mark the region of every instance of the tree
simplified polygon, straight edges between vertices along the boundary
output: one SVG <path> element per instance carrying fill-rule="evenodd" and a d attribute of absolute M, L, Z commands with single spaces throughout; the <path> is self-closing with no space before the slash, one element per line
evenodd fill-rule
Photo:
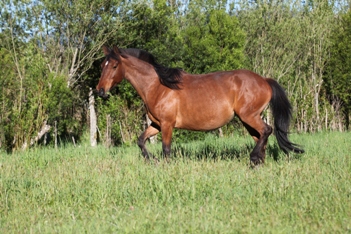
<path fill-rule="evenodd" d="M 333 30 L 332 41 L 332 45 L 329 62 L 327 66 L 327 70 L 324 77 L 325 86 L 331 102 L 336 103 L 341 102 L 342 106 L 343 116 L 345 120 L 345 126 L 348 130 L 350 126 L 351 94 L 351 53 L 350 55 L 351 47 L 351 9 L 347 12 L 339 17 L 337 27 Z"/>
<path fill-rule="evenodd" d="M 323 74 L 328 56 L 328 51 L 330 44 L 329 40 L 333 23 L 333 5 L 329 5 L 329 1 L 310 1 L 306 3 L 303 1 L 258 1 L 250 5 L 246 1 L 241 2 L 238 16 L 243 27 L 247 34 L 247 42 L 245 50 L 248 56 L 248 67 L 266 77 L 271 77 L 278 80 L 286 89 L 295 110 L 296 116 L 296 125 L 300 131 L 310 131 L 321 130 L 325 122 L 329 118 L 323 114 L 328 112 L 325 108 L 330 108 L 323 98 L 321 92 L 321 88 L 323 81 Z M 267 116 L 268 122 L 271 116 Z"/>
<path fill-rule="evenodd" d="M 197 7 L 193 11 L 188 13 L 188 19 L 189 23 L 186 27 L 182 34 L 184 43 L 183 62 L 184 66 L 192 73 L 206 73 L 216 71 L 237 69 L 243 67 L 244 56 L 243 52 L 245 39 L 245 34 L 240 28 L 238 19 L 234 16 L 230 16 L 224 9 L 214 10 L 204 13 L 198 12 Z"/>
<path fill-rule="evenodd" d="M 118 8 L 124 6 L 120 1 L 44 1 L 5 1 L 0 3 L 2 20 L 1 25 L 1 31 L 4 39 L 1 44 L 2 51 L 10 54 L 11 63 L 14 69 L 13 77 L 4 76 L 0 77 L 2 81 L 6 85 L 2 92 L 14 97 L 8 101 L 9 109 L 3 109 L 7 116 L 3 120 L 9 118 L 12 123 L 5 126 L 8 133 L 4 134 L 9 149 L 25 148 L 43 132 L 47 125 L 57 126 L 57 133 L 79 136 L 83 130 L 82 126 L 85 122 L 85 105 L 87 101 L 90 79 L 87 75 L 92 63 L 100 56 L 97 52 L 101 47 L 114 33 L 112 25 L 119 25 Z"/>
<path fill-rule="evenodd" d="M 0 97 L 1 108 L 0 115 L 0 148 L 4 148 L 8 151 L 12 148 L 8 147 L 12 144 L 13 136 L 13 131 L 11 131 L 12 124 L 12 118 L 10 110 L 12 109 L 13 105 L 12 101 L 14 97 L 13 96 L 12 88 L 14 84 L 12 78 L 15 77 L 15 71 L 16 69 L 12 59 L 8 50 L 1 46 L 0 49 L 0 67 L 3 69 L 0 69 L 0 84 L 1 88 Z M 3 35 L 0 35 L 1 39 L 3 39 Z"/>
<path fill-rule="evenodd" d="M 299 58 L 300 52 L 295 49 L 295 46 L 300 36 L 301 38 L 298 17 L 294 17 L 298 14 L 298 9 L 288 7 L 288 5 L 292 3 L 288 1 L 277 2 L 273 1 L 258 1 L 254 4 L 251 4 L 246 1 L 240 2 L 240 8 L 238 15 L 241 25 L 247 34 L 247 37 L 245 50 L 248 60 L 248 64 L 249 68 L 262 75 L 265 77 L 271 77 L 277 79 L 278 81 L 292 70 L 294 65 Z"/>
<path fill-rule="evenodd" d="M 305 131 L 318 131 L 330 128 L 328 121 L 332 120 L 333 113 L 329 110 L 332 108 L 321 91 L 323 84 L 323 77 L 329 57 L 331 42 L 330 38 L 332 33 L 334 22 L 334 12 L 332 2 L 326 1 L 309 1 L 303 8 L 300 24 L 302 28 L 301 33 L 303 37 L 297 48 L 301 54 L 299 63 L 295 69 L 295 73 L 300 78 L 296 83 L 298 95 L 294 97 L 297 105 L 301 105 L 297 109 L 297 117 L 300 121 L 299 129 Z"/>

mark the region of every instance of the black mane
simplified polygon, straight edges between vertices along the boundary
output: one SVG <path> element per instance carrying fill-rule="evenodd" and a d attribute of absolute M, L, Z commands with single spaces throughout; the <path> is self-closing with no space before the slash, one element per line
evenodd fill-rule
<path fill-rule="evenodd" d="M 135 57 L 148 63 L 152 65 L 157 73 L 161 83 L 162 84 L 167 87 L 173 89 L 180 89 L 179 85 L 181 82 L 182 77 L 181 75 L 182 69 L 176 68 L 169 68 L 157 63 L 153 55 L 143 50 L 131 48 L 126 48 L 128 49 L 120 49 L 121 54 L 124 55 L 129 55 Z"/>

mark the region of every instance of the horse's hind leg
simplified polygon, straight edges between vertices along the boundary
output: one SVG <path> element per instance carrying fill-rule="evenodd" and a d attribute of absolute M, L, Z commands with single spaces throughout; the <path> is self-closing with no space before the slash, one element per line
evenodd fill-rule
<path fill-rule="evenodd" d="M 140 148 L 142 152 L 142 154 L 146 160 L 148 160 L 150 159 L 150 155 L 145 145 L 146 140 L 151 137 L 155 135 L 160 132 L 160 130 L 159 126 L 154 123 L 152 123 L 140 136 L 137 143 Z"/>
<path fill-rule="evenodd" d="M 263 121 L 259 115 L 256 115 L 247 117 L 240 119 L 243 121 L 244 125 L 256 142 L 256 145 L 250 155 L 250 161 L 255 165 L 262 163 L 264 163 L 265 159 L 265 153 L 266 147 L 268 140 L 269 135 L 272 133 L 272 127 L 267 124 Z"/>

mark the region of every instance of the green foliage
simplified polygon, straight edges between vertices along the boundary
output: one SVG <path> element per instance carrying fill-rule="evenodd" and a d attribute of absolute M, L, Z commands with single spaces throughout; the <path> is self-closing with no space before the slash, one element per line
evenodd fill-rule
<path fill-rule="evenodd" d="M 0 73 L 0 81 L 3 87 L 1 93 L 2 113 L 0 124 L 3 130 L 2 143 L 7 150 L 18 149 L 22 147 L 26 147 L 30 142 L 38 133 L 45 123 L 53 127 L 55 122 L 58 129 L 58 134 L 67 134 L 67 132 L 79 132 L 79 129 L 73 127 L 78 121 L 72 112 L 73 100 L 72 90 L 67 87 L 65 77 L 57 76 L 49 71 L 45 59 L 35 45 L 28 43 L 26 48 L 21 51 L 16 51 L 17 62 L 14 61 L 12 56 L 10 57 L 7 49 L 2 48 L 1 52 L 4 64 L 4 73 Z"/>
<path fill-rule="evenodd" d="M 176 145 L 174 159 L 167 163 L 162 159 L 158 165 L 145 163 L 137 147 L 121 147 L 110 149 L 99 146 L 95 149 L 83 144 L 78 147 L 33 149 L 23 153 L 8 154 L 0 153 L 0 168 L 1 172 L 0 193 L 0 232 L 5 233 L 135 233 L 335 233 L 347 233 L 350 229 L 351 209 L 350 211 L 351 165 L 349 151 L 350 133 L 327 133 L 294 135 L 292 140 L 305 143 L 306 154 L 300 157 L 278 157 L 277 161 L 273 160 L 277 145 L 270 138 L 267 150 L 269 155 L 266 164 L 253 170 L 248 165 L 252 139 L 239 137 L 218 139 L 213 137 L 208 138 L 204 141 Z"/>
<path fill-rule="evenodd" d="M 20 147 L 24 144 L 29 142 L 34 133 L 40 129 L 43 120 L 47 117 L 43 110 L 43 106 L 42 93 L 45 85 L 42 81 L 46 73 L 42 71 L 43 61 L 41 57 L 37 55 L 31 54 L 31 50 L 28 48 L 27 50 L 17 54 L 18 57 L 15 58 L 11 55 L 11 61 L 7 60 L 7 67 L 11 66 L 14 72 L 0 76 L 1 81 L 4 85 L 2 97 L 3 111 L 7 116 L 2 118 L 6 138 L 7 138 L 5 148 L 10 149 L 12 147 L 16 148 Z M 3 49 L 2 51 L 7 51 L 9 50 Z M 35 61 L 29 61 L 30 58 Z"/>
<path fill-rule="evenodd" d="M 199 74 L 223 70 L 232 70 L 244 67 L 243 66 L 244 55 L 243 53 L 245 38 L 245 34 L 240 28 L 237 18 L 226 13 L 224 9 L 216 10 L 211 10 L 207 12 L 200 12 L 195 9 L 188 14 L 189 24 L 183 32 L 182 35 L 184 42 L 183 57 L 184 65 L 190 72 Z"/>
<path fill-rule="evenodd" d="M 182 46 L 179 34 L 179 25 L 175 13 L 176 9 L 166 3 L 168 2 L 164 0 L 155 0 L 150 2 L 142 1 L 137 1 L 132 3 L 126 16 L 128 20 L 124 21 L 124 27 L 128 30 L 119 33 L 117 43 L 118 46 L 128 45 L 128 47 L 144 49 L 154 54 L 158 62 L 168 66 L 182 66 L 178 64 L 180 59 Z M 112 43 L 116 43 L 116 39 L 113 39 Z"/>
<path fill-rule="evenodd" d="M 74 103 L 76 98 L 73 93 L 71 89 L 68 88 L 65 77 L 57 77 L 51 73 L 47 79 L 48 88 L 45 91 L 46 103 L 45 101 L 44 108 L 46 109 L 48 117 L 48 123 L 54 126 L 55 122 L 59 124 L 57 129 L 59 134 L 64 134 L 68 132 L 75 132 L 79 133 L 81 131 L 77 127 L 79 128 L 79 116 L 74 116 L 73 109 Z"/>
<path fill-rule="evenodd" d="M 240 8 L 244 8 L 238 14 L 240 25 L 247 34 L 246 41 L 245 52 L 247 56 L 247 68 L 253 70 L 266 77 L 273 77 L 279 81 L 283 74 L 289 73 L 288 69 L 295 63 L 301 52 L 297 49 L 302 41 L 297 40 L 304 35 L 301 32 L 301 22 L 299 22 L 303 17 L 299 11 L 300 5 L 287 1 L 285 4 L 281 2 L 272 2 L 260 1 L 255 4 L 251 4 L 246 1 L 240 1 Z M 290 3 L 293 7 L 288 7 Z"/>
<path fill-rule="evenodd" d="M 322 90 L 323 78 L 323 74 L 325 71 L 325 65 L 329 55 L 330 43 L 330 36 L 333 31 L 335 12 L 333 8 L 337 5 L 335 2 L 325 1 L 310 1 L 306 3 L 302 1 L 289 1 L 260 1 L 253 4 L 243 1 L 240 2 L 240 10 L 238 16 L 240 23 L 247 34 L 247 38 L 245 50 L 248 58 L 248 68 L 253 70 L 266 77 L 271 77 L 277 80 L 287 91 L 289 98 L 292 102 L 296 121 L 294 127 L 299 131 L 319 131 L 324 128 L 335 129 L 332 113 L 336 110 L 328 102 Z"/>
<path fill-rule="evenodd" d="M 2 47 L 0 50 L 0 67 L 3 69 L 0 69 L 0 84 L 1 90 L 0 101 L 1 105 L 0 118 L 0 145 L 6 149 L 8 145 L 10 145 L 13 138 L 12 122 L 12 118 L 11 111 L 14 106 L 11 100 L 14 100 L 14 95 L 11 89 L 14 83 L 12 77 L 16 76 L 15 75 L 15 66 L 10 55 L 6 49 Z"/>
<path fill-rule="evenodd" d="M 333 45 L 332 46 L 330 58 L 328 64 L 327 71 L 324 77 L 325 85 L 327 91 L 330 96 L 330 99 L 338 99 L 344 104 L 343 109 L 345 114 L 346 124 L 347 128 L 349 128 L 349 118 L 351 107 L 351 53 L 350 55 L 351 47 L 351 11 L 349 10 L 348 12 L 340 16 L 340 20 L 334 31 L 333 30 L 332 41 Z"/>
<path fill-rule="evenodd" d="M 143 105 L 140 97 L 136 93 L 135 89 L 129 83 L 124 80 L 118 87 L 118 95 L 110 95 L 107 101 L 100 98 L 97 99 L 96 104 L 98 111 L 98 124 L 100 135 L 100 140 L 106 144 L 104 145 L 115 145 L 135 143 L 138 136 L 142 132 L 143 124 L 145 120 L 143 112 Z"/>

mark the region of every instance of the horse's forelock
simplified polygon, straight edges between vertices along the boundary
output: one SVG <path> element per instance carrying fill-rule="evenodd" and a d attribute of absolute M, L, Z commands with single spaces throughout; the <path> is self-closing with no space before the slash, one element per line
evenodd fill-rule
<path fill-rule="evenodd" d="M 112 49 L 110 52 L 106 57 L 106 61 L 109 61 L 111 59 L 115 60 L 120 61 L 120 56 L 113 51 Z"/>

